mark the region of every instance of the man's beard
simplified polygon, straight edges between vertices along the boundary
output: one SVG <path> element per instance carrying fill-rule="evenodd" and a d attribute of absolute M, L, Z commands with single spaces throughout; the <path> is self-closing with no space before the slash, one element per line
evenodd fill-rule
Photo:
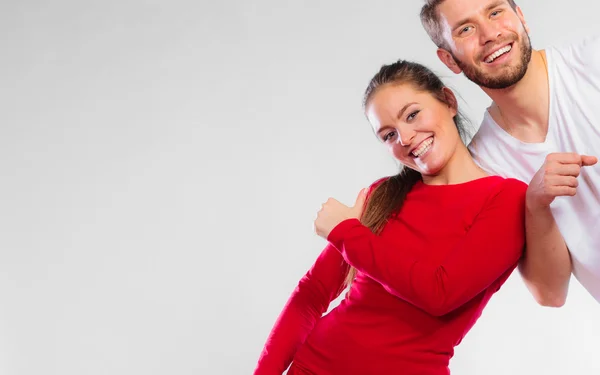
<path fill-rule="evenodd" d="M 452 55 L 457 65 L 462 69 L 463 73 L 469 80 L 482 87 L 490 89 L 505 89 L 515 84 L 521 80 L 526 73 L 532 54 L 531 42 L 529 36 L 525 31 L 522 34 L 520 46 L 520 51 L 521 58 L 517 66 L 513 67 L 509 67 L 507 72 L 497 77 L 487 75 L 476 65 L 470 66 L 456 58 L 453 53 Z"/>

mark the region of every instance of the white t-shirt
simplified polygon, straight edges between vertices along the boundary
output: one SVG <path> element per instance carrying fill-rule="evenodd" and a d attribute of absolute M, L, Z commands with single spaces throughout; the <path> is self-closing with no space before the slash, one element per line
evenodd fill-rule
<path fill-rule="evenodd" d="M 469 148 L 478 164 L 489 173 L 516 178 L 528 183 L 543 164 L 547 154 L 553 152 L 573 152 L 600 157 L 600 36 L 586 38 L 575 43 L 546 49 L 548 67 L 550 98 L 548 133 L 544 143 L 526 143 L 518 140 L 502 130 L 486 110 L 480 128 L 470 143 Z M 573 273 L 578 280 L 596 300 L 600 303 L 600 161 L 595 166 L 582 167 L 576 197 L 557 197 L 550 207 L 556 222 L 571 253 L 573 264 Z"/>

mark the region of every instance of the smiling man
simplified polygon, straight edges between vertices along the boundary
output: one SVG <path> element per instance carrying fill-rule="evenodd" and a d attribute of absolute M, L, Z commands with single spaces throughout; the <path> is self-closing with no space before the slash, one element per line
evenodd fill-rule
<path fill-rule="evenodd" d="M 494 102 L 485 111 L 483 120 L 469 147 L 477 163 L 490 173 L 519 179 L 529 184 L 527 195 L 527 250 L 519 268 L 527 287 L 540 305 L 560 307 L 565 303 L 571 274 L 575 276 L 591 295 L 600 303 L 600 232 L 595 227 L 600 221 L 600 168 L 594 155 L 600 150 L 600 37 L 589 37 L 570 44 L 539 50 L 532 49 L 528 27 L 521 9 L 511 0 L 426 0 L 421 12 L 421 20 L 428 34 L 438 47 L 437 56 L 455 74 L 462 73 L 481 88 Z"/>

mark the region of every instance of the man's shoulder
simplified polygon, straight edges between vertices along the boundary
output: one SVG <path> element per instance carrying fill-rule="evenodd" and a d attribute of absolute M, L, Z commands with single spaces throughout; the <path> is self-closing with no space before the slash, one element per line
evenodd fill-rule
<path fill-rule="evenodd" d="M 507 151 L 502 138 L 495 126 L 491 117 L 487 111 L 478 129 L 468 144 L 468 149 L 476 164 L 488 173 L 506 178 L 514 176 L 511 172 L 511 167 L 507 163 Z"/>
<path fill-rule="evenodd" d="M 492 118 L 486 110 L 482 120 L 479 127 L 471 139 L 468 145 L 469 150 L 473 153 L 478 154 L 487 153 L 491 152 L 490 147 L 497 146 L 498 144 L 498 134 L 493 128 L 495 125 Z"/>
<path fill-rule="evenodd" d="M 594 33 L 560 42 L 545 49 L 546 54 L 550 54 L 555 61 L 554 62 L 560 65 L 575 66 L 581 66 L 587 68 L 597 69 L 600 62 L 600 33 Z M 564 64 L 560 64 L 561 60 Z"/>

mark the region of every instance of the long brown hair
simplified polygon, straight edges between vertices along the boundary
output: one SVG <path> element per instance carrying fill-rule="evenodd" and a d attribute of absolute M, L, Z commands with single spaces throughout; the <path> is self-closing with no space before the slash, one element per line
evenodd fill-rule
<path fill-rule="evenodd" d="M 360 219 L 362 223 L 374 233 L 379 234 L 391 216 L 400 210 L 407 195 L 415 184 L 421 180 L 421 173 L 410 168 L 402 167 L 398 174 L 385 179 L 374 187 L 368 196 L 366 206 Z M 441 102 L 450 105 L 444 91 L 445 86 L 439 77 L 428 68 L 420 64 L 403 60 L 399 60 L 392 64 L 382 66 L 379 71 L 371 80 L 364 94 L 363 105 L 365 109 L 376 92 L 384 86 L 391 85 L 410 84 L 418 90 L 428 92 Z M 464 118 L 457 110 L 457 114 L 453 119 L 462 140 L 466 144 L 468 135 L 464 124 Z M 357 271 L 354 267 L 350 267 L 345 283 L 348 287 L 356 276 Z"/>

